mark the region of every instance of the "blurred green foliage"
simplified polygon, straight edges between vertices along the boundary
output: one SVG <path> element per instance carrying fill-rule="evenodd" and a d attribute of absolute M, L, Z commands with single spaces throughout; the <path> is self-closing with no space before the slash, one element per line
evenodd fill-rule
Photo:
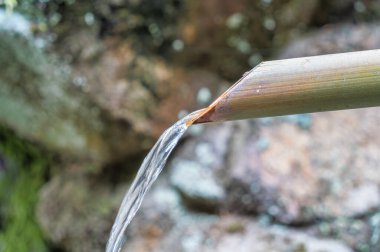
<path fill-rule="evenodd" d="M 5 159 L 5 168 L 0 171 L 0 218 L 1 222 L 0 229 L 0 252 L 25 252 L 38 251 L 40 252 L 47 251 L 47 247 L 40 229 L 36 222 L 35 211 L 36 204 L 38 200 L 38 191 L 44 181 L 44 176 L 47 166 L 48 161 L 36 147 L 31 144 L 21 140 L 12 132 L 0 126 L 0 153 Z"/>
<path fill-rule="evenodd" d="M 30 20 L 34 25 L 35 31 L 46 31 L 50 27 L 54 26 L 60 21 L 62 17 L 59 12 L 59 8 L 66 5 L 67 6 L 73 5 L 77 0 L 0 0 L 0 8 L 3 7 L 9 12 L 18 12 L 22 14 Z"/>
<path fill-rule="evenodd" d="M 4 0 L 4 3 L 7 9 L 7 10 L 12 11 L 17 4 L 17 0 Z"/>

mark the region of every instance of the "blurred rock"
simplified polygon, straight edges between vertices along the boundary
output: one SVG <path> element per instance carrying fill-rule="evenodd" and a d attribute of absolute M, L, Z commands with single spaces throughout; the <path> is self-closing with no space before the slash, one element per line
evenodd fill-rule
<path fill-rule="evenodd" d="M 249 251 L 256 252 L 277 251 L 281 252 L 290 251 L 300 251 L 317 252 L 321 251 L 332 252 L 348 252 L 352 250 L 343 243 L 335 240 L 314 238 L 304 233 L 281 227 L 265 227 L 261 226 L 255 222 L 245 218 L 230 216 L 220 217 L 195 214 L 180 218 L 175 226 L 170 232 L 160 234 L 156 242 L 148 244 L 141 243 L 139 239 L 135 242 L 128 243 L 124 251 L 177 251 L 181 252 L 194 251 L 221 251 Z"/>
<path fill-rule="evenodd" d="M 194 65 L 217 73 L 228 80 L 234 80 L 240 77 L 240 74 L 259 63 L 262 59 L 271 55 L 269 48 L 280 46 L 286 41 L 304 29 L 310 22 L 317 7 L 318 1 L 301 1 L 297 0 L 285 1 L 253 1 L 241 0 L 232 2 L 227 0 L 222 1 L 216 0 L 208 1 L 188 1 L 185 7 L 184 15 L 180 20 L 179 37 L 184 45 L 183 49 L 174 55 L 179 58 L 179 62 L 183 62 L 187 65 Z"/>
<path fill-rule="evenodd" d="M 320 239 L 309 236 L 303 233 L 280 227 L 275 227 L 265 228 L 261 227 L 255 223 L 247 223 L 243 220 L 229 219 L 227 218 L 212 228 L 217 229 L 225 230 L 229 232 L 221 236 L 217 242 L 216 251 L 231 251 L 236 249 L 240 251 L 306 251 L 310 252 L 325 251 L 348 251 L 352 251 L 349 247 L 339 241 L 328 239 Z M 236 229 L 236 225 L 243 225 L 240 229 Z M 204 251 L 213 251 L 212 249 Z"/>
<path fill-rule="evenodd" d="M 48 57 L 23 37 L 10 33 L 2 32 L 0 38 L 0 122 L 15 131 L 22 136 L 41 144 L 52 150 L 60 152 L 64 155 L 68 154 L 86 159 L 90 159 L 103 161 L 110 154 L 109 150 L 116 150 L 107 140 L 104 131 L 105 127 L 118 128 L 117 124 L 107 120 L 99 107 L 93 105 L 93 103 L 72 88 L 69 84 L 66 72 L 70 70 L 67 66 L 58 64 L 52 58 Z"/>
<path fill-rule="evenodd" d="M 208 127 L 200 138 L 192 139 L 186 143 L 186 146 L 180 150 L 180 154 L 177 154 L 177 158 L 170 162 L 170 182 L 182 195 L 187 205 L 193 208 L 204 210 L 213 210 L 224 202 L 225 198 L 225 193 L 220 176 L 221 169 L 224 167 L 224 158 L 228 149 L 228 141 L 232 125 L 228 124 L 223 127 Z"/>
<path fill-rule="evenodd" d="M 178 189 L 183 195 L 183 197 L 187 204 L 191 206 L 196 208 L 205 210 L 210 209 L 215 209 L 224 199 L 225 194 L 223 188 L 216 182 L 211 170 L 206 167 L 202 166 L 196 162 L 192 161 L 182 160 L 176 159 L 171 163 L 174 168 L 171 175 L 171 181 L 172 185 Z"/>
<path fill-rule="evenodd" d="M 318 31 L 300 38 L 286 46 L 279 54 L 278 58 L 282 59 L 298 57 L 319 55 L 323 54 L 336 53 L 364 50 L 376 49 L 380 48 L 380 27 L 378 23 L 373 23 L 371 24 L 359 24 L 357 25 L 349 24 L 331 25 L 324 27 Z"/>
<path fill-rule="evenodd" d="M 117 187 L 113 189 L 108 185 L 95 180 L 72 171 L 61 173 L 43 187 L 40 196 L 40 200 L 37 211 L 38 220 L 47 238 L 56 246 L 64 249 L 68 251 L 104 251 L 104 250 L 115 212 L 127 187 Z M 72 170 L 79 170 L 75 166 Z"/>
<path fill-rule="evenodd" d="M 173 188 L 169 187 L 165 177 L 161 176 L 156 182 L 151 191 L 151 193 L 148 193 L 141 206 L 139 212 L 131 223 L 126 232 L 126 243 L 127 251 L 150 251 L 161 243 L 163 238 L 181 221 L 179 220 L 186 218 L 187 214 L 188 214 L 183 207 L 180 196 Z"/>
<path fill-rule="evenodd" d="M 346 197 L 345 201 L 343 203 L 346 208 L 346 212 L 351 212 L 355 216 L 359 216 L 367 213 L 377 209 L 380 207 L 380 194 L 379 190 L 378 185 L 368 182 L 368 183 L 360 185 L 350 191 Z"/>
<path fill-rule="evenodd" d="M 78 34 L 72 37 L 66 37 L 66 43 L 77 46 L 67 53 L 71 55 L 81 55 L 74 63 L 73 79 L 84 82 L 80 86 L 101 107 L 114 118 L 129 124 L 133 135 L 139 136 L 141 143 L 137 143 L 132 151 L 147 150 L 164 130 L 177 120 L 178 113 L 182 110 L 191 111 L 203 104 L 197 104 L 197 93 L 202 89 L 206 89 L 213 95 L 219 92 L 216 83 L 223 85 L 224 81 L 212 74 L 198 70 L 187 71 L 183 69 L 169 66 L 162 60 L 156 57 L 138 55 L 131 49 L 130 45 L 117 40 L 108 39 L 101 44 L 99 49 L 89 49 L 87 44 L 96 45 L 96 39 L 93 34 L 83 33 L 81 42 L 77 42 Z"/>
<path fill-rule="evenodd" d="M 130 225 L 127 231 L 127 239 L 125 251 L 228 251 L 234 248 L 240 251 L 297 251 L 302 248 L 306 251 L 351 251 L 344 243 L 328 239 L 320 239 L 307 235 L 304 228 L 292 230 L 284 226 L 268 226 L 252 219 L 244 218 L 228 215 L 224 216 L 208 215 L 200 213 L 194 214 L 183 208 L 180 195 L 167 184 L 164 173 L 154 186 L 143 202 L 140 210 Z M 55 245 L 70 251 L 103 251 L 113 219 L 122 197 L 127 189 L 126 185 L 119 186 L 111 189 L 109 185 L 100 183 L 96 180 L 86 178 L 76 172 L 74 166 L 70 173 L 61 174 L 44 187 L 41 193 L 40 205 L 37 213 L 41 224 L 48 237 Z M 368 236 L 368 232 L 364 233 L 367 227 L 365 223 L 358 225 L 358 221 L 345 221 L 341 219 L 328 226 L 329 233 L 317 234 L 324 236 L 332 236 L 344 240 L 354 246 L 360 246 L 365 238 L 357 239 L 363 235 Z M 376 225 L 375 215 L 372 219 L 372 223 Z M 308 233 L 315 233 L 310 227 Z M 319 230 L 323 230 L 322 223 Z M 83 242 L 84 240 L 93 242 Z"/>
<path fill-rule="evenodd" d="M 327 167 L 323 160 L 329 160 L 327 152 L 331 153 L 332 147 L 327 146 L 332 143 L 341 145 L 340 149 L 349 156 L 352 150 L 346 146 L 357 146 L 357 142 L 348 145 L 345 135 L 332 142 L 321 137 L 314 137 L 314 134 L 326 134 L 315 126 L 321 124 L 320 120 L 327 124 L 331 134 L 342 134 L 341 123 L 336 116 L 335 121 L 330 118 L 320 119 L 318 115 L 313 115 L 313 122 L 308 131 L 300 127 L 295 120 L 285 121 L 276 119 L 274 124 L 259 127 L 247 121 L 223 125 L 206 127 L 205 132 L 199 137 L 189 141 L 179 152 L 176 159 L 171 163 L 172 175 L 172 182 L 186 199 L 197 198 L 197 204 L 189 204 L 199 209 L 215 202 L 214 185 L 221 185 L 224 189 L 218 190 L 228 192 L 225 196 L 221 197 L 218 206 L 235 212 L 254 213 L 267 213 L 279 221 L 286 223 L 298 222 L 309 222 L 316 218 L 326 218 L 342 216 L 355 216 L 367 213 L 379 207 L 380 195 L 377 186 L 368 181 L 363 184 L 358 184 L 352 181 L 352 186 L 345 187 L 342 192 L 332 197 L 331 189 L 326 189 L 326 183 L 332 180 L 340 184 L 345 179 L 338 173 L 332 176 L 335 167 L 331 164 Z M 368 114 L 365 118 L 358 118 L 357 121 L 377 119 Z M 209 146 L 202 156 L 197 151 L 204 146 Z M 361 117 L 366 114 L 359 110 L 356 115 Z M 327 169 L 330 173 L 325 175 L 322 169 Z M 348 117 L 352 118 L 352 112 L 346 112 Z M 335 113 L 345 112 L 331 112 L 333 118 Z M 347 133 L 355 129 L 347 129 Z M 353 170 L 359 169 L 352 166 Z M 256 135 L 260 132 L 260 138 Z M 192 174 L 198 174 L 195 178 Z M 347 180 L 353 180 L 350 176 Z M 207 182 L 208 186 L 202 186 Z M 361 204 L 356 203 L 360 199 Z M 326 162 L 337 162 L 332 160 Z M 204 167 L 202 179 L 202 168 Z M 362 196 L 368 194 L 367 198 Z M 372 169 L 371 166 L 365 169 Z"/>
<path fill-rule="evenodd" d="M 321 221 L 317 222 L 313 225 L 307 227 L 307 232 L 316 236 L 321 237 L 327 237 L 340 240 L 345 243 L 356 251 L 377 251 L 379 241 L 378 236 L 379 227 L 377 224 L 378 212 L 370 215 L 358 218 L 354 218 L 340 217 L 333 219 L 325 221 Z"/>
<path fill-rule="evenodd" d="M 296 124 L 283 121 L 256 128 L 256 133 L 260 134 L 260 138 L 254 135 L 254 128 L 247 122 L 242 122 L 241 126 L 232 131 L 228 141 L 229 148 L 221 160 L 228 160 L 222 168 L 225 175 L 223 182 L 227 196 L 227 208 L 233 211 L 249 213 L 266 213 L 272 216 L 278 221 L 285 223 L 306 223 L 321 218 L 335 218 L 341 216 L 351 217 L 360 216 L 370 213 L 380 207 L 380 195 L 379 191 L 380 179 L 376 172 L 380 163 L 379 157 L 376 153 L 380 153 L 380 140 L 377 136 L 376 128 L 380 121 L 378 108 L 312 114 L 312 123 L 307 131 Z M 324 137 L 328 133 L 328 138 Z"/>
<path fill-rule="evenodd" d="M 380 152 L 379 144 L 380 139 L 376 137 L 376 125 L 380 123 L 379 108 L 321 113 L 312 115 L 313 123 L 309 131 L 299 129 L 286 123 L 262 129 L 261 135 L 271 143 L 269 148 L 261 152 L 260 156 L 263 167 L 260 178 L 262 182 L 269 183 L 264 187 L 277 188 L 277 200 L 287 209 L 277 214 L 284 216 L 285 212 L 290 213 L 289 220 L 305 221 L 309 218 L 326 218 L 342 216 L 356 216 L 366 214 L 380 207 L 380 196 L 378 188 L 380 184 L 379 177 L 371 173 L 378 168 L 380 161 L 377 155 L 369 154 Z M 325 134 L 329 134 L 329 138 L 321 137 Z"/>
<path fill-rule="evenodd" d="M 197 204 L 190 204 L 190 206 L 201 209 L 213 202 L 212 198 L 206 196 L 211 194 L 215 184 L 221 186 L 225 194 L 217 205 L 221 209 L 242 213 L 267 213 L 284 222 L 289 222 L 303 220 L 308 217 L 302 210 L 302 206 L 298 207 L 299 201 L 305 206 L 308 198 L 316 191 L 315 183 L 308 184 L 310 189 L 306 190 L 303 175 L 297 175 L 299 171 L 293 170 L 292 162 L 281 177 L 279 174 L 275 175 L 275 169 L 287 166 L 287 162 L 283 164 L 279 156 L 275 158 L 280 162 L 274 167 L 267 168 L 265 163 L 267 159 L 263 159 L 263 153 L 273 150 L 272 141 L 280 141 L 272 139 L 268 136 L 261 136 L 266 141 L 258 139 L 259 126 L 251 121 L 241 121 L 207 126 L 200 136 L 189 141 L 178 152 L 175 160 L 170 164 L 172 176 L 179 173 L 181 163 L 191 162 L 197 165 L 187 166 L 182 176 L 175 177 L 174 184 L 181 193 L 185 200 L 193 198 L 196 191 Z M 203 180 L 192 178 L 191 174 L 201 169 L 194 169 L 199 166 L 203 167 L 208 179 L 208 187 L 199 185 L 198 182 Z M 287 152 L 283 150 L 281 157 L 289 158 L 292 151 L 304 143 L 300 142 Z M 199 155 L 199 149 L 206 145 L 210 147 Z M 293 157 L 296 161 L 301 156 L 295 152 Z M 286 180 L 284 176 L 288 176 L 292 179 Z M 304 157 L 305 163 L 308 157 Z"/>
<path fill-rule="evenodd" d="M 89 176 L 81 172 L 81 168 L 73 165 L 66 167 L 65 171 L 56 175 L 52 180 L 43 187 L 40 193 L 40 200 L 37 211 L 38 220 L 48 240 L 57 247 L 66 251 L 104 251 L 113 223 L 123 198 L 131 183 L 125 182 L 115 185 L 108 176 Z M 185 217 L 187 213 L 182 206 L 180 196 L 173 188 L 169 187 L 165 177 L 160 177 L 153 186 L 151 192 L 147 194 L 138 213 L 129 226 L 126 233 L 128 244 L 133 247 L 132 251 L 139 251 L 137 247 L 144 246 L 149 247 L 159 242 L 159 238 L 170 231 L 177 221 Z"/>
<path fill-rule="evenodd" d="M 183 70 L 170 68 L 161 61 L 137 56 L 125 45 L 113 45 L 105 51 L 103 45 L 95 42 L 96 38 L 79 33 L 75 41 L 77 47 L 71 51 L 79 57 L 74 65 L 70 66 L 61 62 L 38 49 L 30 42 L 23 38 L 9 33 L 2 33 L 0 40 L 0 64 L 1 70 L 0 85 L 0 121 L 20 135 L 40 144 L 64 157 L 95 161 L 99 164 L 116 161 L 132 155 L 138 154 L 148 149 L 163 130 L 176 120 L 179 111 L 185 109 L 191 110 L 196 106 L 196 95 L 199 90 L 210 86 L 209 93 L 215 93 L 214 83 L 222 83 L 222 81 L 213 75 L 200 71 L 187 72 Z M 84 47 L 88 43 L 94 48 Z M 68 48 L 72 42 L 68 39 Z M 10 57 L 15 60 L 9 62 Z"/>

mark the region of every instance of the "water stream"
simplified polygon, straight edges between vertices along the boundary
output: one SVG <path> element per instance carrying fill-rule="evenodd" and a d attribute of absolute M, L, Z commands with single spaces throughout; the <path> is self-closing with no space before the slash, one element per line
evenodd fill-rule
<path fill-rule="evenodd" d="M 141 204 L 144 196 L 158 176 L 162 170 L 170 154 L 182 136 L 190 125 L 194 117 L 200 112 L 196 111 L 178 121 L 164 132 L 145 158 L 133 182 L 124 198 L 114 223 L 112 229 L 106 248 L 106 252 L 120 252 L 125 242 L 125 230 L 135 215 Z"/>

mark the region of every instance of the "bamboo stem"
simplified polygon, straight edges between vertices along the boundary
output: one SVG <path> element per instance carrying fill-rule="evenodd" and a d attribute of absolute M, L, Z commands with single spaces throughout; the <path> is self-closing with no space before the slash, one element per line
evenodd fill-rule
<path fill-rule="evenodd" d="M 380 50 L 366 51 L 299 58 L 263 62 L 246 74 L 228 90 L 200 114 L 194 123 L 216 122 L 221 121 L 272 116 L 358 108 L 380 106 Z"/>

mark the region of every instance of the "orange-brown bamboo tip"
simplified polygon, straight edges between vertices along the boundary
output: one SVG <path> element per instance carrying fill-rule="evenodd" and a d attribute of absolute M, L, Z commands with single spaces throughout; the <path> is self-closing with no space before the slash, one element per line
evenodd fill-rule
<path fill-rule="evenodd" d="M 200 111 L 191 122 L 195 124 L 200 123 L 242 119 L 258 117 L 275 116 L 291 114 L 316 112 L 334 110 L 380 106 L 380 50 L 371 50 L 358 52 L 309 57 L 263 62 L 247 73 L 208 107 Z"/>
<path fill-rule="evenodd" d="M 192 124 L 201 117 L 208 112 L 208 106 L 207 108 L 201 109 L 197 111 L 191 113 L 190 116 L 191 116 L 186 122 L 187 127 L 191 126 Z"/>

